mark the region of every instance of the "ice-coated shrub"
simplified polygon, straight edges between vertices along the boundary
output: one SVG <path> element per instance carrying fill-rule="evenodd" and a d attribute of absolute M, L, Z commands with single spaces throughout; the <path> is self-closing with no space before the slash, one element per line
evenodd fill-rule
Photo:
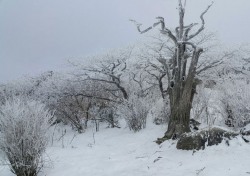
<path fill-rule="evenodd" d="M 0 148 L 5 155 L 5 160 L 9 165 L 12 172 L 18 176 L 36 176 L 41 170 L 44 164 L 43 155 L 45 151 L 46 147 L 48 143 L 48 129 L 52 121 L 53 115 L 46 109 L 44 105 L 39 102 L 17 98 L 11 98 L 5 102 L 5 104 L 0 107 Z"/>
<path fill-rule="evenodd" d="M 250 94 L 249 92 L 250 88 L 250 84 L 246 83 L 245 80 L 234 80 L 236 81 L 232 81 L 232 83 L 227 83 L 223 88 L 222 86 L 224 95 L 222 101 L 223 102 L 225 106 L 226 115 L 225 123 L 226 125 L 231 127 L 240 128 L 245 126 L 250 123 Z"/>
<path fill-rule="evenodd" d="M 131 97 L 129 99 L 124 101 L 121 105 L 118 106 L 118 114 L 126 120 L 127 125 L 129 128 L 129 129 L 134 131 L 135 132 L 139 131 L 144 128 L 146 127 L 146 123 L 147 115 L 149 111 L 149 107 L 145 101 L 143 101 L 143 98 Z"/>

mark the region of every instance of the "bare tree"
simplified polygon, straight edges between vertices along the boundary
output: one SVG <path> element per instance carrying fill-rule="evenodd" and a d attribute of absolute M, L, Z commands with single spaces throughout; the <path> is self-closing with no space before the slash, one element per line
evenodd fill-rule
<path fill-rule="evenodd" d="M 71 75 L 59 74 L 51 79 L 39 89 L 38 94 L 43 93 L 42 99 L 50 109 L 54 109 L 58 119 L 56 122 L 62 122 L 70 125 L 80 133 L 84 132 L 88 125 L 88 121 L 94 122 L 94 124 L 98 124 L 101 120 L 109 123 L 108 119 L 104 120 L 96 116 L 100 114 L 99 110 L 100 110 L 109 105 L 113 100 L 109 98 L 109 94 L 103 90 L 104 84 L 89 80 L 82 82 L 77 80 L 79 79 Z M 97 110 L 97 111 L 93 111 L 93 108 Z"/>
<path fill-rule="evenodd" d="M 129 99 L 128 87 L 126 83 L 130 75 L 127 72 L 127 62 L 130 57 L 133 49 L 130 47 L 123 49 L 119 50 L 115 50 L 99 56 L 91 57 L 91 61 L 95 60 L 95 63 L 86 65 L 86 63 L 83 65 L 72 62 L 73 67 L 78 68 L 73 74 L 75 81 L 83 85 L 92 85 L 90 89 L 83 89 L 78 91 L 74 96 L 79 97 L 77 98 L 83 97 L 88 98 L 89 102 L 91 102 L 89 109 L 95 117 L 90 119 L 96 122 L 97 131 L 99 121 L 104 121 L 108 123 L 112 127 L 118 127 L 115 112 L 116 106 L 124 101 Z M 72 91 L 68 93 L 68 94 L 72 94 Z"/>
<path fill-rule="evenodd" d="M 170 121 L 168 125 L 168 129 L 163 138 L 158 139 L 156 143 L 160 143 L 167 139 L 174 138 L 178 138 L 182 134 L 186 132 L 190 132 L 189 122 L 190 120 L 190 112 L 192 105 L 193 98 L 196 91 L 197 81 L 195 77 L 197 73 L 197 67 L 200 56 L 204 50 L 197 45 L 192 39 L 199 35 L 204 29 L 205 23 L 204 16 L 210 8 L 212 4 L 207 7 L 205 11 L 201 13 L 200 17 L 201 21 L 201 26 L 196 30 L 192 29 L 199 23 L 194 23 L 187 25 L 184 24 L 185 9 L 186 1 L 180 0 L 178 1 L 179 9 L 179 25 L 175 29 L 175 33 L 168 28 L 167 28 L 163 17 L 157 17 L 158 22 L 155 23 L 150 27 L 144 30 L 141 30 L 141 24 L 137 23 L 136 21 L 132 20 L 136 25 L 139 32 L 142 34 L 160 25 L 160 30 L 161 34 L 169 38 L 174 46 L 174 52 L 170 58 L 163 56 L 156 58 L 163 65 L 168 81 L 168 87 L 166 91 L 169 97 L 170 103 L 170 111 L 171 109 Z"/>
<path fill-rule="evenodd" d="M 127 61 L 130 57 L 132 52 L 132 48 L 128 46 L 128 48 L 120 50 L 116 50 L 100 56 L 95 56 L 98 58 L 97 59 L 96 63 L 89 65 L 82 65 L 74 63 L 71 64 L 79 69 L 79 73 L 74 73 L 75 77 L 79 80 L 76 81 L 84 82 L 88 81 L 95 82 L 99 84 L 102 84 L 102 90 L 99 91 L 108 92 L 109 94 L 109 98 L 114 101 L 118 101 L 122 99 L 128 99 L 128 93 L 124 84 L 124 80 L 123 78 L 126 72 L 127 68 Z M 93 56 L 92 59 L 96 59 Z"/>

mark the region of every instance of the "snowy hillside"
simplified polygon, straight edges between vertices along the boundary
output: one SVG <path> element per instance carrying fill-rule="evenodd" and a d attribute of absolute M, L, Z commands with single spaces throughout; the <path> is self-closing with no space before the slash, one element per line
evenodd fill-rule
<path fill-rule="evenodd" d="M 204 150 L 194 152 L 188 151 L 177 150 L 175 146 L 176 141 L 166 141 L 161 146 L 153 142 L 157 137 L 161 136 L 165 130 L 166 126 L 157 126 L 149 123 L 147 128 L 137 133 L 133 133 L 126 128 L 118 129 L 113 129 L 102 127 L 101 131 L 96 133 L 90 128 L 84 134 L 77 134 L 68 128 L 62 127 L 57 127 L 54 136 L 54 144 L 48 148 L 46 154 L 51 160 L 43 172 L 39 176 L 78 176 L 82 175 L 87 176 L 161 176 L 167 175 L 174 176 L 227 176 L 242 176 L 250 174 L 250 170 L 249 166 L 250 160 L 249 154 L 250 150 L 250 146 L 240 138 L 232 140 L 229 147 L 224 143 L 217 146 L 208 147 Z M 0 176 L 13 176 L 7 166 L 0 166 Z M 66 129 L 66 136 L 62 136 Z"/>

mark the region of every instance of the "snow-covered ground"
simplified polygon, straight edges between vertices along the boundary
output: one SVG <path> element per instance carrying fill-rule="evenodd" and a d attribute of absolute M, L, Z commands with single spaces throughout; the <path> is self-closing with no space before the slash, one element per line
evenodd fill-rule
<path fill-rule="evenodd" d="M 153 142 L 157 137 L 161 137 L 167 127 L 148 124 L 147 128 L 137 133 L 133 133 L 126 128 L 119 129 L 101 128 L 99 132 L 95 132 L 90 128 L 84 134 L 77 134 L 68 128 L 64 127 L 56 127 L 53 144 L 49 146 L 46 155 L 51 161 L 45 169 L 39 176 L 167 176 L 165 175 L 174 176 L 244 176 L 250 175 L 250 144 L 245 143 L 241 138 L 231 140 L 229 148 L 224 142 L 218 146 L 208 147 L 204 150 L 194 152 L 175 149 L 176 141 L 166 141 L 161 146 Z M 0 176 L 13 176 L 7 166 L 0 166 Z M 60 138 L 65 130 L 66 128 L 66 135 Z"/>

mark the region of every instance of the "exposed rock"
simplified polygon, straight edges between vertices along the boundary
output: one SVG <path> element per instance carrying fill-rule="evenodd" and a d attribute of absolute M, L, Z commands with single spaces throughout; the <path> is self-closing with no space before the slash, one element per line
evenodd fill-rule
<path fill-rule="evenodd" d="M 183 134 L 180 138 L 177 143 L 177 149 L 188 150 L 198 150 L 203 149 L 205 148 L 205 144 L 207 140 L 205 136 L 206 136 L 205 132 L 203 131 L 199 132 L 194 132 Z"/>
<path fill-rule="evenodd" d="M 198 150 L 203 149 L 207 146 L 217 145 L 223 141 L 223 139 L 227 139 L 229 140 L 232 138 L 237 136 L 239 134 L 237 133 L 231 132 L 218 128 L 211 128 L 213 129 L 208 129 L 195 132 L 187 133 L 186 133 L 182 135 L 181 136 L 177 143 L 177 149 L 188 150 Z"/>
<path fill-rule="evenodd" d="M 198 128 L 201 123 L 193 119 L 190 119 L 190 125 L 189 125 L 191 130 L 195 130 L 196 131 L 200 129 Z"/>
<path fill-rule="evenodd" d="M 199 126 L 201 123 L 194 119 L 190 119 L 190 125 Z"/>

